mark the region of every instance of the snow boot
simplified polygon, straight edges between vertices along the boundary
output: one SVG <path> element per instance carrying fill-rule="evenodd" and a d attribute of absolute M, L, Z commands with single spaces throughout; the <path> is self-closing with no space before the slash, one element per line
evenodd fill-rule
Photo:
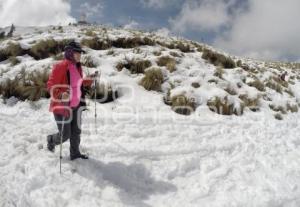
<path fill-rule="evenodd" d="M 47 147 L 49 151 L 54 152 L 55 150 L 55 144 L 53 140 L 53 136 L 52 135 L 48 135 L 47 138 Z"/>
<path fill-rule="evenodd" d="M 88 156 L 84 154 L 80 154 L 76 155 L 72 155 L 70 156 L 70 160 L 74 160 L 79 158 L 84 159 L 88 159 Z"/>

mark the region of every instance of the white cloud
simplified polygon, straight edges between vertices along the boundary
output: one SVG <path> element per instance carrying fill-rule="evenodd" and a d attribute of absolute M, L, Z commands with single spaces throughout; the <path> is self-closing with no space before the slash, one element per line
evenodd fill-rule
<path fill-rule="evenodd" d="M 97 16 L 98 18 L 102 16 L 102 11 L 104 7 L 103 7 L 102 3 L 98 3 L 95 5 L 91 5 L 90 3 L 86 2 L 84 2 L 84 3 L 80 5 L 79 10 L 81 13 L 82 14 L 86 15 L 87 19 L 88 18 L 92 16 Z"/>
<path fill-rule="evenodd" d="M 161 36 L 166 37 L 170 36 L 171 33 L 169 29 L 165 28 L 161 28 L 157 30 L 156 33 Z"/>
<path fill-rule="evenodd" d="M 123 28 L 126 29 L 138 29 L 139 27 L 139 23 L 133 20 L 132 19 L 129 23 L 124 25 Z"/>
<path fill-rule="evenodd" d="M 299 57 L 300 51 L 300 26 L 297 22 L 300 17 L 300 1 L 298 0 L 243 0 L 188 0 L 184 5 L 179 15 L 170 21 L 172 31 L 186 33 L 193 31 L 206 32 L 214 32 L 217 37 L 213 44 L 216 46 L 237 55 L 268 59 L 281 59 Z"/>
<path fill-rule="evenodd" d="M 70 3 L 66 0 L 53 0 L 49 1 L 43 0 L 0 0 L 0 26 L 3 27 L 11 25 L 13 23 L 20 26 L 40 26 L 61 24 L 65 25 L 76 20 L 70 15 L 71 9 Z"/>
<path fill-rule="evenodd" d="M 173 19 L 170 20 L 171 26 L 174 31 L 179 32 L 183 32 L 189 29 L 201 31 L 215 31 L 226 25 L 230 23 L 231 19 L 228 10 L 231 5 L 237 1 L 235 0 L 231 0 L 227 1 L 221 0 L 191 0 L 193 1 L 188 1 L 184 4 L 182 9 L 179 15 Z"/>
<path fill-rule="evenodd" d="M 157 9 L 161 9 L 174 4 L 177 3 L 178 0 L 140 0 L 140 1 L 143 5 L 145 7 L 153 8 Z"/>
<path fill-rule="evenodd" d="M 230 51 L 236 54 L 245 55 L 256 58 L 277 59 L 281 59 L 294 56 L 299 57 L 300 51 L 300 26 L 297 22 L 300 17 L 300 11 L 299 13 L 300 4 L 300 0 L 251 0 L 249 3 L 249 10 L 235 19 L 232 25 L 232 29 L 220 37 L 215 41 L 215 45 Z"/>

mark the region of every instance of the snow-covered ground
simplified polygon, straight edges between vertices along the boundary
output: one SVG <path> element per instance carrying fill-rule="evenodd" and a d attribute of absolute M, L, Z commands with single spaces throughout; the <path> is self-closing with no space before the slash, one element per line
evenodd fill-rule
<path fill-rule="evenodd" d="M 112 85 L 117 88 L 120 96 L 115 102 L 97 105 L 98 120 L 96 129 L 94 123 L 94 101 L 88 100 L 89 111 L 84 112 L 81 145 L 81 150 L 91 155 L 89 160 L 69 161 L 69 142 L 63 145 L 62 175 L 59 174 L 59 147 L 53 154 L 46 149 L 46 136 L 57 131 L 53 116 L 48 110 L 50 100 L 44 99 L 33 103 L 28 101 L 15 103 L 15 99 L 10 99 L 6 105 L 0 101 L 0 207 L 25 207 L 56 206 L 60 207 L 89 206 L 160 206 L 249 207 L 300 207 L 300 160 L 299 113 L 286 113 L 282 122 L 276 120 L 269 104 L 284 106 L 288 103 L 298 105 L 300 96 L 300 81 L 295 77 L 288 87 L 294 96 L 284 92 L 280 94 L 269 88 L 263 93 L 247 84 L 252 79 L 248 72 L 238 68 L 224 70 L 223 79 L 215 77 L 216 67 L 201 59 L 201 52 L 183 53 L 175 49 L 169 49 L 158 46 L 142 46 L 140 50 L 132 49 L 113 48 L 113 55 L 108 55 L 109 50 L 96 51 L 86 48 L 88 54 L 94 61 L 101 73 L 101 81 Z M 157 68 L 155 51 L 161 51 L 161 57 L 175 51 L 182 57 L 176 57 L 176 71 L 172 73 L 161 67 L 166 80 L 162 86 L 163 92 L 147 91 L 138 83 L 144 75 L 131 74 L 127 69 L 117 72 L 116 64 L 130 58 L 147 59 Z M 247 108 L 242 116 L 222 116 L 211 112 L 206 105 L 207 100 L 215 96 L 229 96 L 225 90 L 230 85 L 238 94 L 231 96 L 234 102 L 244 93 L 250 97 L 260 97 L 260 111 L 254 113 Z M 73 37 L 80 40 L 84 32 L 75 27 L 64 27 L 64 32 L 56 31 L 48 32 L 50 28 L 22 28 L 16 34 L 22 37 L 18 42 L 24 47 L 29 48 L 33 41 L 51 37 L 57 39 Z M 13 67 L 7 60 L 0 63 L 0 82 L 16 76 L 24 67 L 28 72 L 50 67 L 56 62 L 51 58 L 37 61 L 28 56 L 20 57 L 21 63 Z M 197 111 L 188 116 L 179 115 L 163 102 L 163 97 L 172 84 L 176 87 L 171 90 L 171 95 L 183 93 L 197 100 Z M 136 35 L 149 35 L 167 41 L 171 39 L 144 33 L 109 28 L 106 35 L 111 39 Z M 257 77 L 262 81 L 278 74 L 282 71 L 273 68 L 258 69 Z M 287 69 L 289 76 L 297 76 L 299 71 Z M 193 82 L 200 83 L 200 88 L 190 87 Z M 255 67 L 261 64 L 246 60 Z M 85 68 L 85 71 L 93 72 L 95 68 Z M 0 47 L 4 47 L 8 41 L 4 41 Z M 214 78 L 218 83 L 210 82 Z M 262 99 L 264 94 L 269 99 Z"/>
<path fill-rule="evenodd" d="M 232 206 L 275 206 L 296 207 L 300 205 L 300 163 L 299 114 L 289 115 L 284 121 L 279 121 L 262 114 L 249 115 L 240 117 L 222 117 L 214 115 L 194 117 L 192 123 L 187 123 L 188 120 L 175 121 L 170 112 L 161 118 L 155 120 L 148 109 L 139 108 L 139 116 L 143 117 L 139 122 L 137 118 L 132 118 L 136 113 L 129 115 L 123 105 L 113 103 L 97 106 L 99 116 L 97 134 L 94 129 L 93 103 L 90 103 L 91 110 L 84 113 L 82 141 L 82 151 L 89 153 L 90 159 L 86 161 L 81 160 L 69 161 L 68 142 L 63 147 L 62 175 L 59 174 L 59 149 L 53 154 L 45 149 L 45 136 L 57 131 L 53 118 L 48 111 L 48 100 L 43 100 L 33 105 L 29 103 L 19 103 L 12 107 L 2 104 L 0 108 L 1 117 L 0 122 L 1 143 L 0 158 L 0 205 L 5 207 L 16 206 L 114 206 Z M 151 99 L 158 99 L 154 94 Z"/>

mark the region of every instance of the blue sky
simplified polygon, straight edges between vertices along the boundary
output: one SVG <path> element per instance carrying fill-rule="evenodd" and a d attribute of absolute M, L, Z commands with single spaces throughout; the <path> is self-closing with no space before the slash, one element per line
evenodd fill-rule
<path fill-rule="evenodd" d="M 300 32 L 300 28 L 293 29 L 292 19 L 300 17 L 292 8 L 294 8 L 300 5 L 298 0 L 278 0 L 276 1 L 268 0 L 168 0 L 91 0 L 87 1 L 77 0 L 71 0 L 71 14 L 78 19 L 81 13 L 89 12 L 88 6 L 82 7 L 83 4 L 94 5 L 100 5 L 98 13 L 91 11 L 91 15 L 88 16 L 88 21 L 95 22 L 116 26 L 129 24 L 133 21 L 138 29 L 149 30 L 163 28 L 167 28 L 172 34 L 182 36 L 186 38 L 210 44 L 232 54 L 270 60 L 276 60 L 299 61 L 300 48 L 295 48 L 295 43 L 300 43 L 300 38 L 293 37 L 289 43 L 284 39 L 292 36 L 284 33 L 292 32 L 290 33 Z M 278 28 L 283 28 L 287 31 L 274 30 L 271 25 L 277 23 Z M 287 15 L 291 18 L 279 17 L 282 15 Z M 253 22 L 258 24 L 253 27 Z M 277 15 L 274 19 L 271 15 Z M 281 14 L 274 12 L 281 12 Z"/>
<path fill-rule="evenodd" d="M 116 26 L 123 26 L 130 23 L 132 21 L 138 23 L 137 28 L 144 30 L 156 30 L 162 28 L 168 28 L 172 34 L 185 37 L 186 38 L 210 44 L 212 44 L 216 37 L 217 33 L 213 31 L 209 31 L 205 30 L 201 31 L 191 28 L 185 31 L 172 31 L 170 21 L 175 18 L 180 12 L 186 0 L 172 0 L 172 3 L 166 3 L 166 5 L 162 5 L 161 7 L 153 5 L 152 7 L 150 3 L 147 4 L 147 1 L 137 0 L 90 0 L 86 1 L 78 0 L 71 0 L 71 15 L 77 19 L 80 19 L 80 16 L 84 13 L 90 13 L 89 9 L 85 10 L 86 8 L 81 6 L 87 3 L 90 7 L 100 5 L 98 12 L 94 12 L 89 16 L 88 14 L 87 21 Z M 236 4 L 229 8 L 228 12 L 233 8 L 237 6 L 241 6 L 243 1 L 238 0 Z M 155 0 L 151 2 L 159 2 Z"/>
<path fill-rule="evenodd" d="M 295 23 L 300 17 L 299 7 L 300 9 L 300 0 L 85 0 L 53 0 L 49 1 L 35 0 L 0 0 L 0 27 L 8 26 L 12 23 L 21 26 L 39 26 L 65 24 L 79 19 L 82 13 L 86 13 L 88 21 L 114 26 L 122 26 L 145 30 L 153 30 L 162 28 L 172 34 L 207 43 L 230 54 L 268 60 L 277 60 L 300 61 L 300 24 Z"/>
<path fill-rule="evenodd" d="M 93 13 L 93 15 L 89 16 L 88 19 L 90 22 L 94 22 L 108 24 L 112 24 L 115 26 L 123 25 L 128 23 L 133 20 L 139 23 L 139 27 L 142 29 L 158 29 L 162 27 L 168 27 L 169 23 L 168 24 L 169 18 L 174 17 L 180 12 L 183 0 L 174 0 L 178 3 L 171 4 L 169 7 L 158 8 L 148 7 L 141 2 L 143 1 L 137 0 L 90 0 L 83 3 L 88 2 L 89 5 L 95 5 L 99 4 L 103 7 L 99 11 L 99 13 Z M 79 6 L 83 4 L 82 0 L 71 0 L 72 8 L 71 12 L 74 17 L 79 18 L 82 12 L 86 11 Z"/>

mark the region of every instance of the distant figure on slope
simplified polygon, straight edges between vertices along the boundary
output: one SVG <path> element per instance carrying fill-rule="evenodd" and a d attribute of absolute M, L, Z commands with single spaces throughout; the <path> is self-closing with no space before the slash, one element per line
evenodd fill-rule
<path fill-rule="evenodd" d="M 85 52 L 77 42 L 71 41 L 65 48 L 64 60 L 55 65 L 54 66 L 47 83 L 47 88 L 51 96 L 50 112 L 53 112 L 58 127 L 59 133 L 53 134 L 47 136 L 47 149 L 54 152 L 55 146 L 60 144 L 61 134 L 62 132 L 63 142 L 70 139 L 70 159 L 73 160 L 79 158 L 88 159 L 88 156 L 81 153 L 79 149 L 81 129 L 81 112 L 86 108 L 85 99 L 85 92 L 82 87 L 91 87 L 95 74 L 84 79 L 80 61 L 81 59 L 81 53 Z"/>
<path fill-rule="evenodd" d="M 286 77 L 288 73 L 287 72 L 286 70 L 283 74 L 281 74 L 280 78 L 282 81 L 286 81 Z"/>
<path fill-rule="evenodd" d="M 15 28 L 14 24 L 12 24 L 10 30 L 7 35 L 7 37 L 12 37 L 13 35 L 14 30 L 15 32 Z"/>

